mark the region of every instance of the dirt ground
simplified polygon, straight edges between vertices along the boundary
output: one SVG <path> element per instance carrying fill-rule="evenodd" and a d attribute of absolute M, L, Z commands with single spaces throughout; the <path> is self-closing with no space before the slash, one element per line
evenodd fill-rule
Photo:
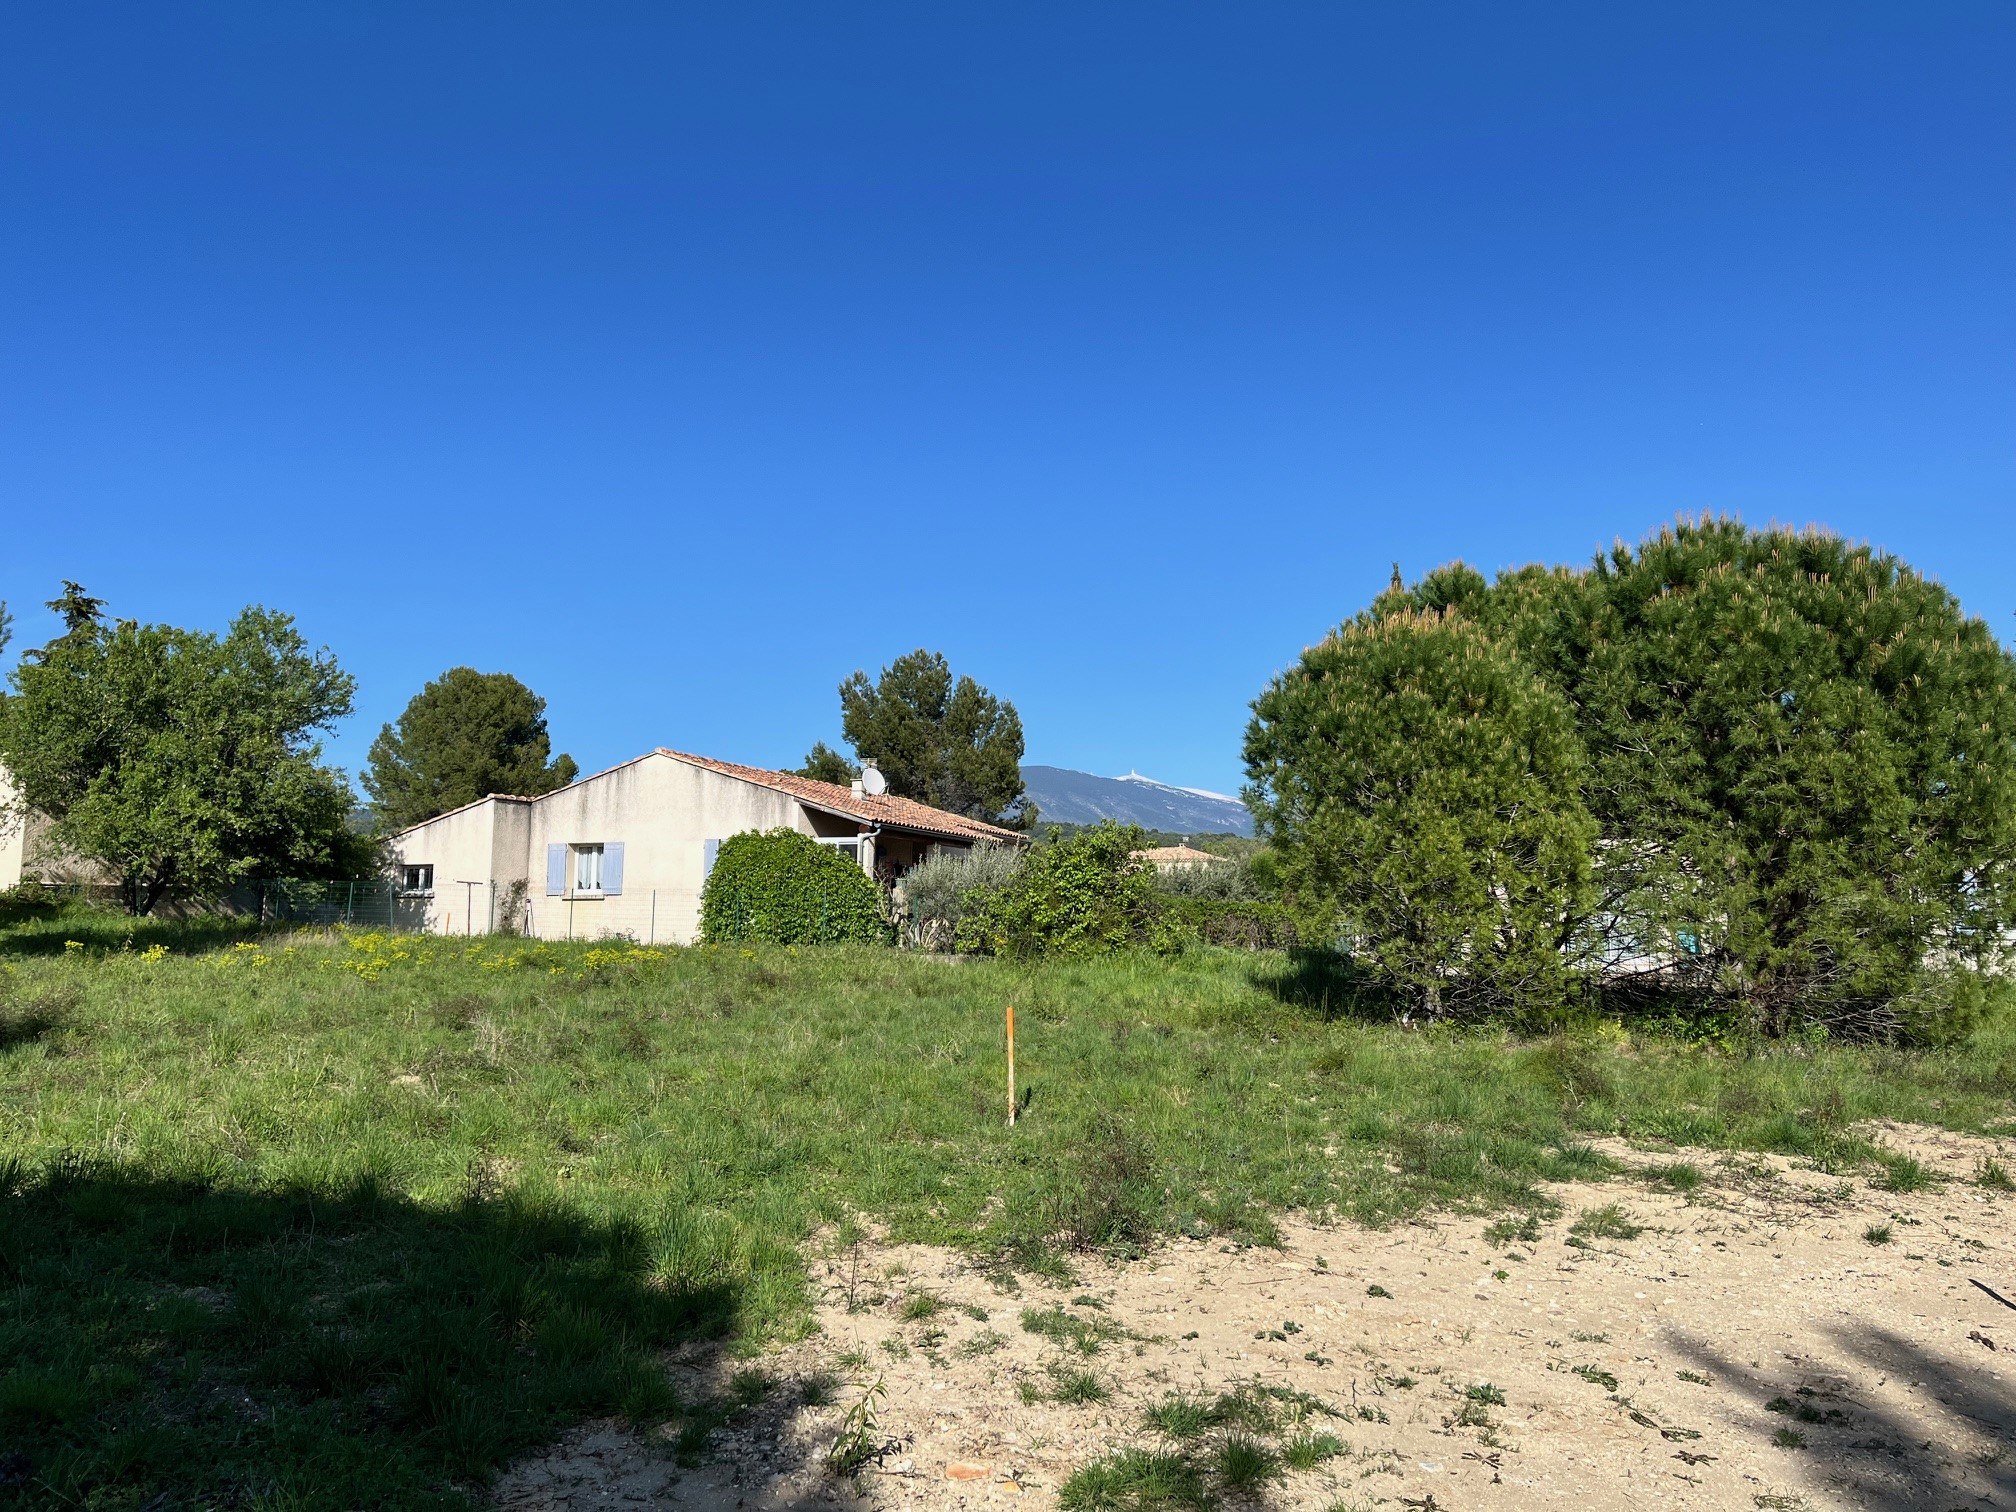
<path fill-rule="evenodd" d="M 1245 1387 L 1278 1410 L 1277 1449 L 1296 1433 L 1332 1434 L 1343 1452 L 1272 1481 L 1251 1504 L 1284 1509 L 1403 1507 L 1459 1512 L 1538 1507 L 2016 1509 L 2016 1196 L 1974 1183 L 1983 1155 L 2016 1171 L 2016 1145 L 1892 1125 L 1872 1132 L 1945 1179 L 1924 1190 L 1897 1193 L 1770 1158 L 1604 1147 L 1639 1170 L 1635 1179 L 1553 1188 L 1562 1212 L 1530 1234 L 1486 1236 L 1486 1219 L 1441 1217 L 1385 1232 L 1284 1223 L 1281 1250 L 1178 1240 L 1131 1264 L 1083 1263 L 1075 1285 L 987 1276 L 956 1251 L 863 1243 L 823 1255 L 819 1336 L 755 1364 L 771 1378 L 766 1396 L 714 1435 L 700 1464 L 681 1469 L 664 1437 L 593 1425 L 506 1476 L 496 1494 L 508 1510 L 625 1507 L 792 1509 L 1051 1508 L 1075 1468 L 1126 1447 L 1169 1448 L 1143 1414 L 1175 1392 L 1202 1399 Z M 720 1391 L 752 1361 L 676 1360 L 688 1394 Z M 858 1476 L 834 1475 L 827 1454 L 847 1431 L 870 1454 Z M 1680 1160 L 1704 1178 L 1685 1193 L 1653 1175 Z M 1613 1204 L 1630 1222 L 1583 1222 L 1576 1219 Z"/>

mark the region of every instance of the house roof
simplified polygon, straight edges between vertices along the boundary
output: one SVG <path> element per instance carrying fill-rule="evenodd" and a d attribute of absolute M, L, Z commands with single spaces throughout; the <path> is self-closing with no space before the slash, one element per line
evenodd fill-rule
<path fill-rule="evenodd" d="M 1191 847 L 1180 845 L 1146 848 L 1132 852 L 1133 858 L 1162 866 L 1181 864 L 1208 864 L 1225 862 L 1226 858 Z"/>
<path fill-rule="evenodd" d="M 509 803 L 535 803 L 538 798 L 504 794 L 487 794 L 479 798 L 414 823 L 392 833 L 393 839 L 492 802 Z"/>
<path fill-rule="evenodd" d="M 849 787 L 827 783 L 790 773 L 741 765 L 659 747 L 658 753 L 697 767 L 778 791 L 844 817 L 963 842 L 1021 843 L 1026 838 L 1015 831 L 896 796 L 856 793 Z"/>
<path fill-rule="evenodd" d="M 795 774 L 732 763 L 662 748 L 576 780 L 573 788 L 658 755 L 777 791 L 841 817 L 965 843 L 1025 843 L 1026 838 L 1018 832 L 895 796 L 858 794 L 848 787 L 816 781 Z M 403 835 L 484 803 L 537 803 L 567 789 L 533 797 L 493 794 L 397 832 Z"/>

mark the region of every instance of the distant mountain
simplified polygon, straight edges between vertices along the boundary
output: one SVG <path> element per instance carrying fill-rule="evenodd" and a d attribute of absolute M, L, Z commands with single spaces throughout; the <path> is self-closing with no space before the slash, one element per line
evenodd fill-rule
<path fill-rule="evenodd" d="M 1041 764 L 1021 767 L 1029 798 L 1038 808 L 1039 820 L 1084 825 L 1108 818 L 1150 829 L 1181 834 L 1226 833 L 1249 836 L 1253 833 L 1252 817 L 1238 798 L 1208 791 L 1167 785 L 1133 773 L 1115 779 Z"/>

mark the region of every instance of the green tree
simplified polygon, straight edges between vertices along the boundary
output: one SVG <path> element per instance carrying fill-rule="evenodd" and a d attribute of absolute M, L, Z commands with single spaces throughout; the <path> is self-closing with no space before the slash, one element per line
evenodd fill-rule
<path fill-rule="evenodd" d="M 1932 954 L 1984 963 L 2012 921 L 2016 859 L 2016 660 L 1948 592 L 1895 558 L 1818 531 L 1750 530 L 1732 518 L 1685 522 L 1598 560 L 1574 594 L 1551 592 L 1510 617 L 1529 657 L 1576 699 L 1591 760 L 1590 804 L 1628 875 L 1616 890 L 1652 939 L 1681 925 L 1706 969 L 1768 1029 L 1815 1015 L 1849 1028 L 1888 1028 Z"/>
<path fill-rule="evenodd" d="M 1133 857 L 1148 838 L 1140 828 L 1106 821 L 1072 835 L 1032 849 L 1002 885 L 977 890 L 962 899 L 957 929 L 958 948 L 1023 959 L 1045 956 L 1089 956 L 1138 947 L 1168 951 L 1182 948 L 1183 933 L 1169 918 L 1151 868 Z"/>
<path fill-rule="evenodd" d="M 847 787 L 860 775 L 861 767 L 821 741 L 816 742 L 795 774 L 811 779 Z"/>
<path fill-rule="evenodd" d="M 1480 627 L 1447 612 L 1389 607 L 1389 612 L 1355 621 L 1307 651 L 1259 697 L 1245 743 L 1249 803 L 1273 847 L 1284 888 L 1335 903 L 1357 937 L 1362 958 L 1410 1009 L 1431 1017 L 1557 1005 L 1571 986 L 1567 947 L 1588 907 L 1594 824 L 1580 796 L 1585 764 L 1570 707 Z"/>
<path fill-rule="evenodd" d="M 921 649 L 896 659 L 873 681 L 859 670 L 840 686 L 844 736 L 860 757 L 876 761 L 896 794 L 971 817 L 1026 827 L 1036 815 L 1026 800 L 1020 766 L 1025 744 L 1017 710 L 965 675 L 955 681 L 944 656 Z"/>
<path fill-rule="evenodd" d="M 78 583 L 65 579 L 62 584 L 62 591 L 56 599 L 48 602 L 46 606 L 64 619 L 66 636 L 89 633 L 103 622 L 104 601 L 86 594 Z"/>
<path fill-rule="evenodd" d="M 338 874 L 359 860 L 358 844 L 343 823 L 351 798 L 341 774 L 320 765 L 315 734 L 350 712 L 354 684 L 326 650 L 311 653 L 289 617 L 254 606 L 241 613 L 224 636 L 124 621 L 107 628 L 97 605 L 70 584 L 52 607 L 66 616 L 66 633 L 25 657 L 12 676 L 13 694 L 0 705 L 0 753 L 25 805 L 51 817 L 55 845 L 105 868 L 118 882 L 129 910 L 146 914 L 164 895 L 214 893 L 251 878 Z"/>
<path fill-rule="evenodd" d="M 544 701 L 514 676 L 457 666 L 426 685 L 409 703 L 395 724 L 384 725 L 371 746 L 363 784 L 385 828 L 400 830 L 494 793 L 535 797 L 573 782 L 579 770 L 570 755 L 552 758 Z"/>
<path fill-rule="evenodd" d="M 1580 791 L 1601 835 L 1594 856 L 1598 893 L 1588 928 L 1612 954 L 1658 964 L 1657 981 L 1742 1007 L 1753 1023 L 1772 1032 L 1811 1018 L 1855 1032 L 1940 1032 L 1914 1005 L 1926 1001 L 1929 961 L 1989 965 L 2016 912 L 2016 660 L 1945 590 L 1897 559 L 1822 531 L 1753 530 L 1735 519 L 1707 517 L 1670 526 L 1634 547 L 1620 544 L 1582 571 L 1530 565 L 1489 583 L 1459 563 L 1380 596 L 1371 614 L 1398 618 L 1441 607 L 1491 633 L 1572 707 L 1588 768 Z"/>

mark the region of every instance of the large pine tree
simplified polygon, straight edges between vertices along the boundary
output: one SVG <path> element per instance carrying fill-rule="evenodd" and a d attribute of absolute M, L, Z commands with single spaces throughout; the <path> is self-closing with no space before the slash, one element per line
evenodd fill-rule
<path fill-rule="evenodd" d="M 396 723 L 384 726 L 372 745 L 363 782 L 382 825 L 395 831 L 495 793 L 535 797 L 571 783 L 579 771 L 571 756 L 552 757 L 544 701 L 513 675 L 456 667 L 429 683 L 412 699 Z"/>
<path fill-rule="evenodd" d="M 1776 1030 L 1808 1017 L 1864 1032 L 1907 1027 L 1929 968 L 1992 961 L 2016 915 L 2016 659 L 1944 589 L 1893 557 L 1821 531 L 1753 530 L 1732 519 L 1706 518 L 1670 526 L 1633 548 L 1621 544 L 1582 571 L 1528 566 L 1488 581 L 1460 562 L 1388 591 L 1355 624 L 1415 624 L 1426 613 L 1475 627 L 1513 675 L 1531 676 L 1570 712 L 1581 772 L 1573 795 L 1595 823 L 1589 863 L 1596 882 L 1579 942 L 1659 967 L 1658 983 L 1743 1006 L 1758 1025 Z M 1388 845 L 1398 855 L 1417 843 L 1415 811 L 1390 805 L 1383 836 L 1344 854 L 1281 795 L 1306 781 L 1331 802 L 1353 801 L 1313 748 L 1282 766 L 1271 734 L 1273 690 L 1261 700 L 1248 755 L 1265 825 L 1285 850 L 1329 848 L 1333 870 Z M 1375 777 L 1430 768 L 1452 803 L 1504 807 L 1478 776 L 1492 770 L 1465 741 L 1425 731 L 1418 751 L 1391 745 Z M 1360 726 L 1398 718 L 1404 705 L 1362 673 L 1350 674 L 1323 715 L 1325 732 L 1350 748 Z M 1358 656 L 1379 643 L 1347 635 L 1340 644 Z M 1458 951 L 1444 969 L 1470 969 Z"/>

